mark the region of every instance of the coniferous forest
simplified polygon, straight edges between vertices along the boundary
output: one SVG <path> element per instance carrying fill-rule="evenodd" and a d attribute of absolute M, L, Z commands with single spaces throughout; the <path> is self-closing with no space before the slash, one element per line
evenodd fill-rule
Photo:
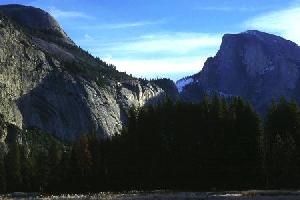
<path fill-rule="evenodd" d="M 63 143 L 56 139 L 47 140 L 46 145 L 37 146 L 35 150 L 29 150 L 23 142 L 18 140 L 18 133 L 10 134 L 7 151 L 2 151 L 0 157 L 0 192 L 24 191 L 29 192 L 91 192 L 113 190 L 141 190 L 164 189 L 193 190 L 231 190 L 254 189 L 294 189 L 300 187 L 300 108 L 295 102 L 282 99 L 277 102 L 273 102 L 265 116 L 261 117 L 253 110 L 250 104 L 237 97 L 230 100 L 226 100 L 219 97 L 205 98 L 200 102 L 196 104 L 167 100 L 163 103 L 158 105 L 139 108 L 131 108 L 128 113 L 128 124 L 121 134 L 108 139 L 98 138 L 95 133 L 85 134 L 73 143 Z"/>

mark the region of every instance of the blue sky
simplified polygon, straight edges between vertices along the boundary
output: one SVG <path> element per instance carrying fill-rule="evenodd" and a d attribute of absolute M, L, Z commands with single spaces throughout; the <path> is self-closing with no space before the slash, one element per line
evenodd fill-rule
<path fill-rule="evenodd" d="M 150 78 L 163 77 L 168 77 L 175 80 L 200 71 L 207 57 L 214 56 L 219 48 L 223 34 L 240 32 L 250 29 L 256 29 L 276 34 L 284 37 L 300 44 L 300 0 L 221 0 L 122 0 L 33 0 L 29 1 L 25 0 L 1 0 L 1 4 L 17 3 L 39 7 L 51 13 L 58 21 L 67 33 L 78 45 L 106 61 L 116 65 L 118 70 L 140 77 Z"/>

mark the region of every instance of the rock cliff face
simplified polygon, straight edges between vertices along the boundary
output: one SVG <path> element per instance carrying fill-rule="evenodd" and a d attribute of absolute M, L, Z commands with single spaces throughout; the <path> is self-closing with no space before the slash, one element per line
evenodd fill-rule
<path fill-rule="evenodd" d="M 219 94 L 226 97 L 231 96 L 241 96 L 251 101 L 258 111 L 264 112 L 270 103 L 272 98 L 277 99 L 282 96 L 288 98 L 295 98 L 300 101 L 299 83 L 300 61 L 300 47 L 294 43 L 277 36 L 257 31 L 247 31 L 239 34 L 228 34 L 224 35 L 220 49 L 215 57 L 207 59 L 202 71 L 194 75 L 178 81 L 176 84 L 182 88 L 181 95 L 184 99 L 194 101 L 201 98 L 202 94 Z"/>
<path fill-rule="evenodd" d="M 81 134 L 94 130 L 103 137 L 119 133 L 126 120 L 126 112 L 131 105 L 139 106 L 160 101 L 170 94 L 174 99 L 178 93 L 176 89 L 167 92 L 160 86 L 154 82 L 140 80 L 119 72 L 112 66 L 107 64 L 99 59 L 93 57 L 75 45 L 68 37 L 53 18 L 46 12 L 36 8 L 18 5 L 10 5 L 0 7 L 0 112 L 6 121 L 20 127 L 38 128 L 44 131 L 68 140 L 76 138 Z"/>

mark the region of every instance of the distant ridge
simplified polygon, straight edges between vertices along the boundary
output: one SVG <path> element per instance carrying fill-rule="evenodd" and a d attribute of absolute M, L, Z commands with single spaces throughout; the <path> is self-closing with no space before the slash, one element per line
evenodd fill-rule
<path fill-rule="evenodd" d="M 264 112 L 273 98 L 276 99 L 283 97 L 290 99 L 296 99 L 299 103 L 300 99 L 300 47 L 295 43 L 278 36 L 255 30 L 250 30 L 237 34 L 225 34 L 222 39 L 221 47 L 216 56 L 207 59 L 202 70 L 198 73 L 177 82 L 177 86 L 191 79 L 194 80 L 185 85 L 181 91 L 181 97 L 186 100 L 191 101 L 198 101 L 202 94 L 219 94 L 223 96 L 241 96 L 250 101 L 258 111 Z"/>

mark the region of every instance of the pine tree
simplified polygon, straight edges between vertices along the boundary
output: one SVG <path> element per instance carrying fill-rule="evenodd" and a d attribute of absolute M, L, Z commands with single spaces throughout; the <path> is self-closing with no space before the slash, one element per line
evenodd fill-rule
<path fill-rule="evenodd" d="M 38 190 L 38 191 L 43 192 L 47 190 L 49 183 L 49 176 L 51 176 L 50 171 L 48 160 L 48 154 L 46 150 L 47 149 L 41 149 L 36 156 L 35 161 L 35 181 L 34 179 L 35 184 L 35 188 L 39 189 Z"/>
<path fill-rule="evenodd" d="M 72 174 L 71 175 L 72 180 L 73 188 L 76 189 L 83 191 L 88 191 L 89 186 L 88 181 L 91 177 L 91 171 L 93 163 L 92 164 L 92 159 L 88 140 L 87 135 L 83 135 L 79 137 L 79 141 L 74 144 L 72 148 L 71 159 Z"/>
<path fill-rule="evenodd" d="M 5 193 L 7 188 L 6 185 L 7 187 L 6 182 L 6 171 L 4 161 L 4 155 L 3 155 L 4 153 L 2 148 L 1 147 L 0 158 L 0 193 Z"/>
<path fill-rule="evenodd" d="M 28 192 L 33 191 L 33 184 L 34 186 L 33 180 L 34 174 L 33 176 L 34 171 L 33 166 L 33 161 L 31 156 L 28 151 L 24 148 L 25 147 L 21 148 L 21 154 L 20 159 L 21 165 L 22 183 L 22 191 L 26 191 Z"/>
<path fill-rule="evenodd" d="M 294 102 L 288 102 L 283 98 L 277 103 L 273 103 L 271 108 L 269 109 L 265 126 L 264 136 L 266 148 L 265 149 L 265 170 L 267 174 L 266 180 L 268 185 L 272 187 L 289 186 L 296 185 L 299 181 L 298 169 L 297 167 L 299 163 L 298 155 L 299 155 L 298 151 L 299 137 L 300 128 L 299 123 L 300 122 L 299 117 L 300 115 L 298 105 Z"/>
<path fill-rule="evenodd" d="M 22 179 L 21 172 L 20 153 L 19 145 L 15 140 L 13 143 L 9 145 L 9 150 L 5 160 L 6 168 L 6 175 L 7 185 L 8 191 L 17 191 L 22 188 L 21 187 Z"/>
<path fill-rule="evenodd" d="M 50 169 L 46 170 L 49 172 L 48 180 L 49 184 L 49 190 L 54 191 L 55 191 L 56 184 L 60 183 L 59 170 L 58 168 L 61 160 L 62 155 L 61 155 L 62 153 L 59 148 L 59 144 L 58 146 L 57 142 L 52 142 L 51 146 L 50 146 L 47 159 L 45 162 L 47 162 L 47 163 L 46 167 Z"/>

